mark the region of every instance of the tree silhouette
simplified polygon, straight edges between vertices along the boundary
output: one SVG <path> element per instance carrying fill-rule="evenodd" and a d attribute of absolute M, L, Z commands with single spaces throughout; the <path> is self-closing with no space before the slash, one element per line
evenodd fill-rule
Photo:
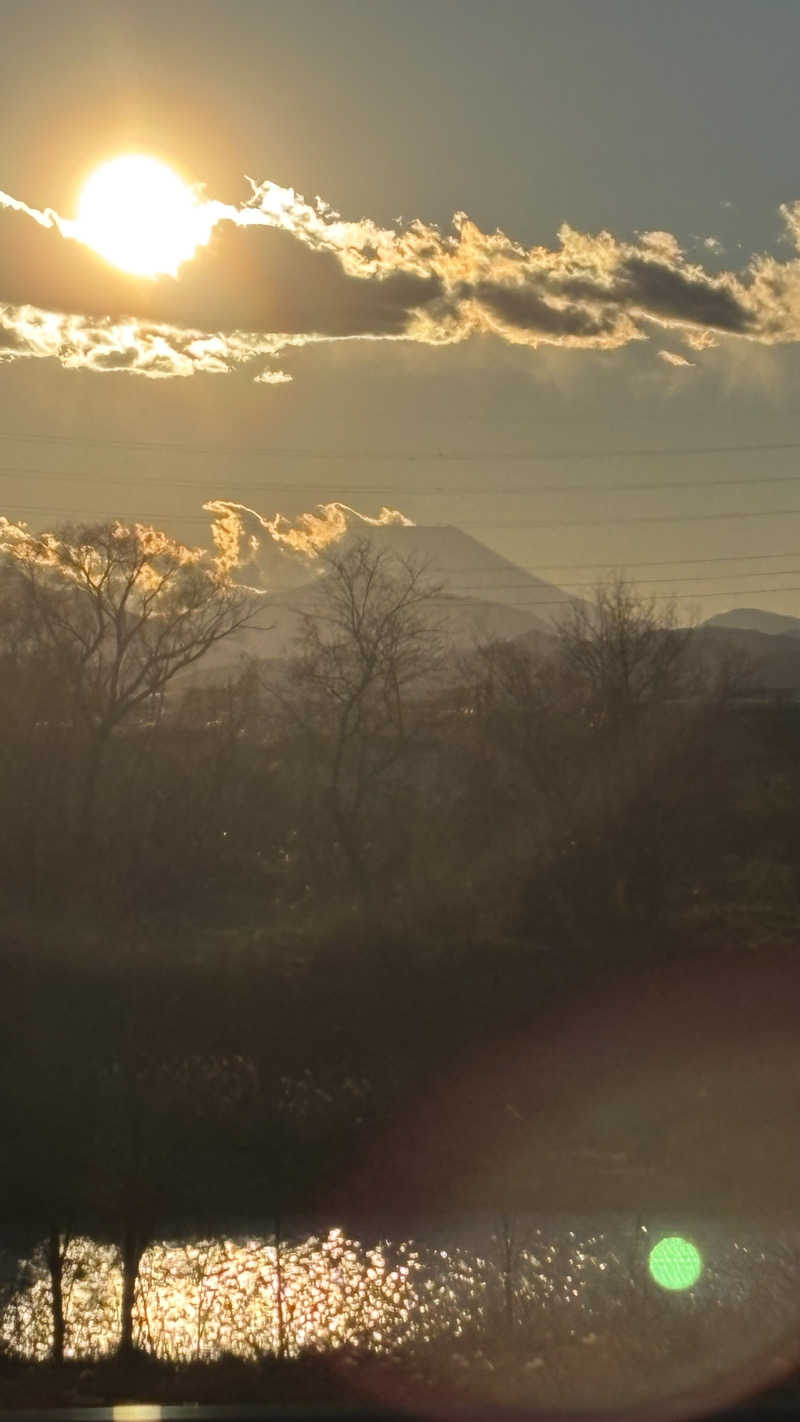
<path fill-rule="evenodd" d="M 255 614 L 254 594 L 234 584 L 202 550 L 189 548 L 151 526 L 118 522 L 64 527 L 57 533 L 34 534 L 25 527 L 0 519 L 0 553 L 4 554 L 5 576 L 13 583 L 18 623 L 22 620 L 28 642 L 53 664 L 68 700 L 69 711 L 83 743 L 81 782 L 76 806 L 78 829 L 86 834 L 91 826 L 101 766 L 110 737 L 122 723 L 156 703 L 175 676 L 204 656 L 213 645 L 243 626 Z"/>
<path fill-rule="evenodd" d="M 443 629 L 436 616 L 436 601 L 442 590 L 427 577 L 426 570 L 362 539 L 345 552 L 327 556 L 315 608 L 303 614 L 297 650 L 280 703 L 285 726 L 301 730 L 305 753 L 315 770 L 328 823 L 343 854 L 354 886 L 363 898 L 370 895 L 369 814 L 413 742 L 419 726 L 419 702 L 413 699 L 442 663 Z"/>

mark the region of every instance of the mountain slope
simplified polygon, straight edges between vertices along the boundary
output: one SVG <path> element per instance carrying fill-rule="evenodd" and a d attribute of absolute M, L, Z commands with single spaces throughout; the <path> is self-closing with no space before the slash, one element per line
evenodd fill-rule
<path fill-rule="evenodd" d="M 743 694 L 768 694 L 800 691 L 800 638 L 796 635 L 783 635 L 730 626 L 711 625 L 707 622 L 697 629 L 691 642 L 691 654 L 698 668 L 728 667 L 732 670 Z"/>
<path fill-rule="evenodd" d="M 454 525 L 401 525 L 393 524 L 374 529 L 369 536 L 376 546 L 391 548 L 400 557 L 413 559 L 429 568 L 431 579 L 442 582 L 448 594 L 512 607 L 549 624 L 563 612 L 566 594 L 556 586 L 518 566 Z"/>
<path fill-rule="evenodd" d="M 707 627 L 725 627 L 776 635 L 800 636 L 800 618 L 754 608 L 739 608 L 710 617 L 702 626 Z"/>
<path fill-rule="evenodd" d="M 431 620 L 445 623 L 448 636 L 455 646 L 467 646 L 488 638 L 513 638 L 530 631 L 546 632 L 565 609 L 566 595 L 557 587 L 529 573 L 454 526 L 405 526 L 394 524 L 368 529 L 370 543 L 422 568 L 431 583 L 441 587 L 442 596 L 431 603 Z M 325 576 L 323 561 L 303 558 L 295 564 L 307 572 L 302 584 L 264 592 L 256 624 L 221 644 L 204 659 L 204 668 L 228 664 L 243 654 L 262 660 L 280 658 L 289 655 L 305 614 L 319 605 L 320 586 Z M 348 533 L 334 547 L 340 554 L 365 533 L 361 526 Z"/>

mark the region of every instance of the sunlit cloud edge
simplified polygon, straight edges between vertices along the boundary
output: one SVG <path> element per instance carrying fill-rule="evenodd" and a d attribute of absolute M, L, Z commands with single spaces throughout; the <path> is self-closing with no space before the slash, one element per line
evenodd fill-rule
<path fill-rule="evenodd" d="M 291 349 L 323 341 L 400 340 L 429 346 L 458 344 L 473 336 L 490 335 L 513 346 L 606 352 L 649 341 L 654 330 L 668 331 L 699 355 L 725 337 L 767 346 L 800 341 L 800 254 L 782 261 L 766 253 L 753 256 L 741 271 L 711 274 L 688 257 L 675 236 L 667 232 L 642 232 L 629 242 L 606 231 L 588 235 L 563 224 L 557 248 L 525 247 L 499 230 L 485 233 L 463 213 L 457 213 L 448 232 L 418 220 L 401 227 L 380 227 L 369 218 L 348 221 L 320 198 L 309 204 L 291 188 L 250 180 L 250 197 L 241 207 L 209 200 L 203 209 L 209 225 L 278 229 L 313 251 L 332 253 L 345 276 L 380 290 L 386 279 L 400 274 L 429 281 L 431 297 L 408 309 L 401 332 L 368 331 L 340 334 L 316 330 L 214 332 L 133 318 L 123 321 L 41 310 L 33 305 L 0 305 L 0 361 L 31 357 L 55 358 L 68 368 L 124 372 L 158 378 L 230 372 Z M 81 240 L 75 224 L 49 209 L 40 210 L 0 192 L 0 207 L 57 231 L 67 241 Z M 800 203 L 786 203 L 779 209 L 786 233 L 800 253 Z M 292 374 L 263 365 L 251 375 L 258 384 L 288 384 Z M 674 351 L 656 351 L 663 365 L 675 368 L 696 365 Z"/>

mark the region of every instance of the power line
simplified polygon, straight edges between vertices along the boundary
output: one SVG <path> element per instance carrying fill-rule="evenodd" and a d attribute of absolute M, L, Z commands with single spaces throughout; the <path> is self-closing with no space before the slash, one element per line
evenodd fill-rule
<path fill-rule="evenodd" d="M 519 564 L 521 568 L 535 569 L 540 572 L 570 569 L 610 569 L 636 567 L 695 565 L 735 561 L 775 560 L 797 556 L 794 552 L 724 555 L 700 559 L 642 560 L 632 563 L 619 560 L 613 563 Z M 677 515 L 666 518 L 627 518 L 599 522 L 611 522 L 690 521 L 698 519 L 714 519 L 783 516 L 800 514 L 800 509 L 787 510 L 738 512 L 718 515 Z M 162 512 L 136 515 L 138 518 L 150 520 L 162 519 L 201 524 L 207 527 L 212 523 L 210 517 Z M 80 510 L 21 504 L 7 504 L 6 508 L 24 512 L 44 512 L 72 517 L 86 517 Z M 740 592 L 794 591 L 794 588 L 753 589 L 743 588 L 731 590 L 691 594 L 677 594 L 673 596 L 725 596 Z M 488 593 L 500 590 L 512 590 L 520 584 L 464 585 L 466 590 Z M 448 574 L 494 571 L 493 564 L 483 569 L 478 564 L 443 571 Z M 692 581 L 686 578 L 663 576 L 637 580 L 645 583 Z M 89 516 L 97 519 L 121 517 L 116 513 L 100 513 L 93 511 Z M 593 581 L 576 581 L 567 585 L 571 587 L 594 587 Z M 776 570 L 776 575 L 792 575 L 800 571 L 796 569 Z M 711 575 L 695 574 L 700 581 L 718 580 Z M 574 526 L 593 521 L 562 521 Z M 738 573 L 741 578 L 758 576 L 754 573 Z M 548 523 L 527 525 L 534 527 L 550 527 Z M 503 527 L 507 525 L 481 525 L 477 527 Z M 674 594 L 662 594 L 668 598 Z"/>
<path fill-rule="evenodd" d="M 666 560 L 648 560 L 636 561 L 618 560 L 612 563 L 588 563 L 584 562 L 546 565 L 542 564 L 518 564 L 517 566 L 545 571 L 556 571 L 564 569 L 586 569 L 590 568 L 607 569 L 642 567 L 689 565 L 751 560 L 772 560 L 796 556 L 797 550 L 784 553 L 765 553 L 733 555 L 721 555 L 699 559 L 685 558 Z M 459 571 L 479 571 L 475 568 Z M 485 570 L 490 570 L 489 564 Z"/>
<path fill-rule="evenodd" d="M 713 575 L 708 577 L 698 574 L 693 577 L 673 577 L 667 576 L 639 578 L 635 580 L 637 585 L 668 581 L 673 582 L 713 581 L 727 581 L 731 576 L 746 577 L 761 577 L 761 569 L 750 573 Z M 480 591 L 491 593 L 498 591 L 525 590 L 525 584 L 515 583 L 513 584 L 458 584 L 459 590 Z M 596 587 L 596 581 L 564 582 L 567 587 Z M 775 575 L 800 575 L 800 568 L 795 567 L 785 570 L 776 570 Z M 742 591 L 748 591 L 745 587 Z"/>
<path fill-rule="evenodd" d="M 700 456 L 742 453 L 776 452 L 800 449 L 800 440 L 676 446 L 615 447 L 605 449 L 497 450 L 492 449 L 457 451 L 439 449 L 386 451 L 374 450 L 321 450 L 308 446 L 236 446 L 222 443 L 194 444 L 178 441 L 156 441 L 87 437 L 77 435 L 3 431 L 0 440 L 14 442 L 60 443 L 94 448 L 155 449 L 178 450 L 193 454 L 220 453 L 269 458 L 301 457 L 309 459 L 396 462 L 473 462 L 487 460 L 502 462 L 538 462 L 557 459 L 598 460 L 609 458 L 644 458 Z"/>
<path fill-rule="evenodd" d="M 653 601 L 666 600 L 671 601 L 733 596 L 737 596 L 744 592 L 758 594 L 782 593 L 800 591 L 800 585 L 793 586 L 726 589 L 717 589 L 710 591 L 702 591 L 694 590 L 690 592 L 653 594 Z M 510 605 L 515 607 L 526 606 L 534 607 L 569 606 L 575 601 L 572 597 L 555 599 L 521 599 Z M 575 564 L 573 565 L 549 565 L 549 569 L 568 566 L 579 567 L 616 567 L 616 564 Z M 740 555 L 744 557 L 773 558 L 795 556 L 792 554 L 763 554 L 759 555 Z M 177 517 L 174 515 L 153 514 L 139 516 L 148 519 Z M 666 580 L 675 581 L 683 581 L 683 579 L 662 579 L 656 578 L 641 580 L 655 582 Z M 6 507 L 15 507 L 33 511 L 34 506 L 21 506 L 9 505 Z M 79 515 L 79 511 L 69 510 L 60 510 L 75 517 Z M 595 586 L 591 583 L 573 583 L 568 586 Z M 739 555 L 727 555 L 723 558 L 708 561 L 725 561 L 730 557 L 735 558 Z M 103 515 L 93 514 L 96 518 L 109 517 L 114 518 L 118 515 Z M 481 587 L 480 591 L 489 592 L 496 590 L 491 587 Z M 786 575 L 798 573 L 797 569 L 784 570 Z M 680 560 L 691 563 L 705 560 Z M 800 513 L 800 509 L 782 512 Z M 639 566 L 655 566 L 651 563 L 643 563 Z M 755 576 L 755 574 L 740 574 L 739 576 Z M 59 510 L 49 510 L 49 512 L 59 512 Z M 476 571 L 474 568 L 464 571 Z M 534 567 L 543 565 L 528 565 Z"/>
<path fill-rule="evenodd" d="M 781 552 L 748 553 L 710 556 L 699 558 L 681 558 L 654 560 L 637 560 L 619 559 L 609 562 L 589 562 L 585 561 L 544 564 L 539 562 L 525 563 L 498 554 L 498 559 L 521 569 L 539 572 L 571 570 L 606 569 L 617 570 L 641 567 L 702 565 L 732 562 L 775 560 L 796 557 L 798 549 Z M 3 507 L 18 511 L 62 513 L 72 517 L 113 518 L 126 518 L 134 516 L 60 509 L 55 507 L 4 503 Z M 135 515 L 136 519 L 149 518 L 162 518 L 184 522 L 200 523 L 210 527 L 212 516 L 191 515 L 175 512 L 168 514 Z M 473 564 L 444 570 L 449 574 L 497 572 L 496 563 L 484 565 Z M 743 573 L 737 576 L 756 576 Z M 495 585 L 500 587 L 516 585 Z"/>
<path fill-rule="evenodd" d="M 637 515 L 598 519 L 517 520 L 512 523 L 500 523 L 458 524 L 463 531 L 481 531 L 503 529 L 548 529 L 564 527 L 595 527 L 650 523 L 672 523 L 800 516 L 800 507 L 769 510 L 741 510 L 724 513 L 702 514 Z M 141 520 L 157 520 L 161 519 L 208 525 L 212 521 L 209 516 L 189 515 L 175 510 L 156 513 L 138 513 L 134 515 L 123 515 L 117 510 L 112 512 L 93 510 L 86 512 L 47 505 L 34 505 L 23 503 L 9 503 L 4 507 L 22 512 L 41 512 L 65 516 L 69 518 L 86 517 L 97 520 L 135 517 Z M 452 526 L 444 523 L 425 525 L 430 528 Z"/>
<path fill-rule="evenodd" d="M 744 591 L 758 594 L 791 592 L 796 591 L 800 592 L 800 585 L 794 585 L 790 587 L 766 587 L 746 589 L 738 589 L 716 590 L 708 592 L 690 592 L 675 594 L 653 594 L 653 600 L 681 600 L 718 597 L 737 596 Z M 576 599 L 570 598 L 550 600 L 541 600 L 533 599 L 528 601 L 515 603 L 514 606 L 564 606 L 573 604 Z"/>
<path fill-rule="evenodd" d="M 797 557 L 795 549 L 783 552 L 718 555 L 701 558 L 684 558 L 653 560 L 634 560 L 618 559 L 612 562 L 571 562 L 551 564 L 534 563 L 516 563 L 499 555 L 506 562 L 521 569 L 539 572 L 557 572 L 576 569 L 618 570 L 643 567 L 704 566 L 710 564 L 747 561 L 770 561 Z M 134 517 L 138 520 L 154 521 L 158 519 L 211 526 L 212 516 L 191 515 L 179 512 L 141 513 L 134 516 L 108 512 L 86 511 L 49 506 L 11 503 L 3 505 L 6 509 L 24 513 L 48 513 L 73 518 L 90 518 L 98 520 Z M 675 516 L 674 521 L 684 521 L 698 518 L 766 517 L 800 513 L 798 509 L 723 515 Z M 448 575 L 496 572 L 496 564 L 475 565 L 443 569 Z M 493 586 L 475 585 L 472 590 L 492 591 L 499 589 L 512 589 L 516 584 L 498 584 Z M 666 576 L 639 580 L 649 582 L 684 580 Z M 623 519 L 607 521 L 611 523 L 649 521 L 645 519 Z M 776 570 L 776 575 L 788 574 L 796 570 Z M 589 586 L 594 584 L 577 582 L 569 586 Z M 701 581 L 707 581 L 711 578 L 697 574 Z M 758 574 L 739 573 L 740 578 Z M 548 523 L 528 526 L 549 527 Z"/>
<path fill-rule="evenodd" d="M 642 567 L 695 565 L 714 564 L 733 561 L 777 560 L 785 558 L 794 558 L 798 556 L 798 549 L 785 552 L 710 556 L 705 558 L 687 558 L 633 561 L 621 559 L 606 563 L 578 562 L 551 564 L 517 562 L 498 554 L 498 559 L 522 570 L 531 570 L 536 572 L 557 571 L 575 569 L 586 570 L 591 568 L 627 571 L 631 568 Z M 443 569 L 447 574 L 464 573 L 497 572 L 496 564 L 470 565 Z M 756 576 L 757 572 L 736 574 L 732 572 L 728 576 Z M 775 570 L 776 575 L 793 570 Z M 696 575 L 702 579 L 702 574 Z"/>
<path fill-rule="evenodd" d="M 463 494 L 496 498 L 507 495 L 530 495 L 585 493 L 599 494 L 619 492 L 640 493 L 665 490 L 671 491 L 704 488 L 800 483 L 800 474 L 786 475 L 744 476 L 731 478 L 604 484 L 580 483 L 535 486 L 517 485 L 498 487 L 487 482 L 480 486 L 438 485 L 398 490 L 396 484 L 343 484 L 337 480 L 337 492 L 375 494 L 397 493 L 397 497 Z M 0 471 L 2 477 L 18 476 L 57 482 L 71 480 L 84 484 L 131 488 L 132 478 L 116 478 L 70 470 L 50 470 L 35 466 L 2 465 Z M 230 491 L 265 494 L 269 492 L 324 493 L 325 485 L 260 480 L 256 483 L 243 483 L 238 480 L 229 484 Z M 194 489 L 205 484 L 219 492 L 229 487 L 215 475 L 190 479 L 180 479 L 159 477 L 140 479 L 140 485 Z"/>
<path fill-rule="evenodd" d="M 595 527 L 633 524 L 708 521 L 735 519 L 783 517 L 800 515 L 800 508 L 785 508 L 772 510 L 743 510 L 724 513 L 684 515 L 640 515 L 598 519 L 566 519 L 539 521 L 517 520 L 512 523 L 459 524 L 462 529 L 477 531 L 504 529 L 534 528 L 545 529 L 561 527 Z"/>

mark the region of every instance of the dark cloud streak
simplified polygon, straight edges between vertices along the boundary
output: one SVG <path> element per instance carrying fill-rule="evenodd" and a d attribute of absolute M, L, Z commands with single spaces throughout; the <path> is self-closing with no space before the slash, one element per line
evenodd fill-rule
<path fill-rule="evenodd" d="M 619 270 L 623 293 L 628 305 L 647 315 L 673 322 L 711 328 L 724 333 L 743 335 L 754 330 L 753 318 L 733 289 L 722 280 L 715 280 L 705 274 L 696 276 L 678 268 L 645 258 L 629 257 Z"/>

